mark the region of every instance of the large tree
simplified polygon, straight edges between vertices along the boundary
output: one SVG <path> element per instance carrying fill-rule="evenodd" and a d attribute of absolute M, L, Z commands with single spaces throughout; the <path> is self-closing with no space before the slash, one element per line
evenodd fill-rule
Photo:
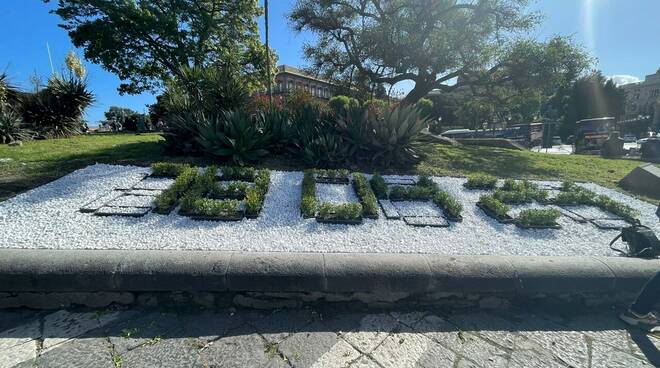
<path fill-rule="evenodd" d="M 575 127 L 575 123 L 580 120 L 590 118 L 613 117 L 618 119 L 624 116 L 625 110 L 625 91 L 621 88 L 617 87 L 612 80 L 604 77 L 600 71 L 598 71 L 579 79 L 568 88 L 557 93 L 554 103 L 557 109 L 563 116 L 560 127 L 560 136 L 566 137 L 574 133 Z"/>
<path fill-rule="evenodd" d="M 256 19 L 263 12 L 255 0 L 58 0 L 58 5 L 54 12 L 61 17 L 63 23 L 59 25 L 67 31 L 74 45 L 83 48 L 86 59 L 99 64 L 128 82 L 120 85 L 119 90 L 123 93 L 137 93 L 161 88 L 164 80 L 174 77 L 183 77 L 182 69 L 187 68 L 223 67 L 245 76 L 247 83 L 256 86 L 264 85 L 266 76 L 266 49 L 260 41 Z"/>
<path fill-rule="evenodd" d="M 299 0 L 289 17 L 297 31 L 309 30 L 317 34 L 317 43 L 305 45 L 305 54 L 316 69 L 327 76 L 352 73 L 356 70 L 374 83 L 394 84 L 404 81 L 414 81 L 414 87 L 404 99 L 405 103 L 414 103 L 434 89 L 449 92 L 464 86 L 480 87 L 508 85 L 521 92 L 529 86 L 545 86 L 559 77 L 563 80 L 573 78 L 580 73 L 587 61 L 585 54 L 570 44 L 569 40 L 557 37 L 546 43 L 528 40 L 524 38 L 539 22 L 538 14 L 525 12 L 527 0 Z"/>

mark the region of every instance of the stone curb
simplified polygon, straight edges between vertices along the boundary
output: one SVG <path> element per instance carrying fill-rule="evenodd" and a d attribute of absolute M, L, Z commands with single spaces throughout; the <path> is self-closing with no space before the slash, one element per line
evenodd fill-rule
<path fill-rule="evenodd" d="M 431 293 L 503 293 L 523 295 L 586 293 L 603 295 L 636 292 L 651 275 L 660 270 L 660 260 L 648 260 L 614 257 L 534 257 L 512 256 L 449 256 L 422 254 L 237 252 L 209 251 L 121 250 L 49 250 L 1 249 L 0 254 L 0 292 L 149 292 L 153 291 L 216 292 L 235 291 L 274 292 L 375 293 L 404 293 L 412 295 Z"/>

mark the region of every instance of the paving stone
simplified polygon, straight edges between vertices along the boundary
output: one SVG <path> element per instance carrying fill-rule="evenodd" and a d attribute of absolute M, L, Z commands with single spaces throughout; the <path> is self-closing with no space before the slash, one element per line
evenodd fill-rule
<path fill-rule="evenodd" d="M 424 317 L 428 313 L 423 311 L 409 312 L 400 312 L 394 311 L 389 313 L 394 319 L 403 324 L 407 326 L 412 328 L 414 325 L 416 323 Z"/>
<path fill-rule="evenodd" d="M 535 348 L 534 345 L 550 352 L 557 359 L 565 363 L 574 367 L 586 367 L 588 364 L 588 348 L 585 335 L 577 331 L 571 331 L 567 328 L 552 322 L 541 319 L 536 316 L 529 314 L 520 315 L 521 322 L 517 324 L 520 331 L 519 335 L 530 341 L 523 341 L 519 339 L 516 342 L 516 346 L 521 348 L 530 347 Z"/>
<path fill-rule="evenodd" d="M 121 355 L 122 368 L 131 368 L 158 367 L 162 368 L 199 367 L 204 367 L 202 360 L 198 352 L 198 346 L 189 338 L 170 338 L 143 345 Z"/>
<path fill-rule="evenodd" d="M 133 189 L 161 190 L 164 190 L 170 187 L 174 183 L 174 179 L 166 178 L 147 178 L 134 185 Z"/>
<path fill-rule="evenodd" d="M 329 332 L 319 323 L 313 323 L 307 330 L 309 332 L 298 332 L 290 336 L 285 340 L 279 344 L 278 349 L 288 360 L 291 365 L 296 368 L 305 368 L 312 367 L 316 361 L 322 357 L 326 353 L 331 350 L 333 346 L 340 342 L 338 335 L 333 332 Z"/>
<path fill-rule="evenodd" d="M 62 343 L 105 325 L 118 319 L 121 312 L 100 313 L 86 312 L 70 312 L 61 310 L 44 316 L 43 329 L 43 351 L 46 351 Z"/>
<path fill-rule="evenodd" d="M 594 341 L 592 344 L 592 348 L 591 367 L 623 368 L 651 367 L 651 364 L 640 359 L 631 354 L 622 351 L 614 348 L 611 345 L 603 343 L 599 341 Z"/>
<path fill-rule="evenodd" d="M 199 353 L 205 366 L 217 368 L 271 367 L 285 367 L 289 365 L 277 354 L 276 347 L 269 347 L 263 339 L 256 333 L 252 330 L 244 329 L 234 331 L 229 335 L 212 342 L 207 346 L 201 349 Z"/>
<path fill-rule="evenodd" d="M 580 331 L 593 339 L 630 353 L 633 353 L 629 345 L 629 334 L 624 323 L 613 313 L 607 312 L 575 316 L 560 323 L 569 329 L 567 330 Z"/>
<path fill-rule="evenodd" d="M 137 195 L 123 195 L 107 203 L 105 206 L 112 207 L 144 207 L 149 208 L 153 206 L 153 202 L 155 197 L 151 196 Z"/>
<path fill-rule="evenodd" d="M 349 344 L 343 340 L 339 340 L 336 344 L 331 347 L 330 350 L 323 354 L 312 366 L 312 368 L 323 368 L 325 367 L 348 368 L 350 364 L 361 356 L 360 352 L 358 351 Z"/>
<path fill-rule="evenodd" d="M 453 314 L 448 316 L 448 320 L 457 326 L 461 331 L 471 332 L 499 345 L 508 349 L 515 349 L 515 333 L 516 327 L 514 323 L 501 317 L 489 313 L 477 312 L 473 313 Z"/>
<path fill-rule="evenodd" d="M 531 350 L 525 350 L 517 349 L 512 352 L 511 355 L 508 367 L 511 368 L 563 368 L 567 366 L 554 360 L 551 354 L 547 353 L 541 353 Z"/>
<path fill-rule="evenodd" d="M 508 355 L 506 351 L 473 334 L 459 330 L 444 319 L 437 316 L 432 315 L 425 317 L 414 326 L 414 330 L 422 334 L 451 349 L 460 355 L 467 357 L 485 367 L 505 367 L 508 359 Z"/>
<path fill-rule="evenodd" d="M 404 217 L 404 221 L 410 226 L 425 227 L 449 227 L 449 221 L 442 217 Z"/>
<path fill-rule="evenodd" d="M 140 207 L 116 207 L 104 206 L 97 210 L 94 214 L 98 216 L 118 216 L 139 217 L 144 215 L 150 211 L 150 208 Z"/>
<path fill-rule="evenodd" d="M 380 366 L 375 362 L 369 358 L 365 356 L 362 356 L 357 360 L 350 364 L 349 368 L 380 368 Z"/>
<path fill-rule="evenodd" d="M 6 349 L 0 350 L 0 368 L 8 368 L 16 366 L 20 363 L 25 362 L 27 366 L 31 367 L 37 354 L 37 340 L 32 340 Z"/>
<path fill-rule="evenodd" d="M 384 367 L 400 368 L 417 367 L 421 368 L 440 367 L 453 367 L 456 359 L 455 354 L 423 335 L 406 328 L 406 329 L 400 332 L 389 335 L 378 348 L 375 349 L 371 356 L 374 360 Z"/>
<path fill-rule="evenodd" d="M 115 368 L 112 358 L 110 347 L 106 338 L 80 338 L 61 344 L 50 350 L 41 354 L 36 360 L 38 368 L 63 368 L 76 367 Z"/>
<path fill-rule="evenodd" d="M 391 201 L 387 200 L 379 200 L 379 202 L 387 219 L 399 219 L 400 215 L 396 208 Z"/>
<path fill-rule="evenodd" d="M 24 321 L 21 321 L 26 323 L 19 325 L 17 325 L 0 332 L 0 354 L 3 354 L 7 350 L 24 344 L 41 336 L 40 327 L 40 321 L 37 319 L 28 322 Z"/>
<path fill-rule="evenodd" d="M 364 316 L 354 330 L 342 334 L 342 336 L 345 340 L 364 354 L 370 354 L 389 334 L 397 326 L 397 322 L 395 318 L 388 314 L 369 314 L 371 315 Z"/>
<path fill-rule="evenodd" d="M 229 331 L 237 329 L 246 323 L 245 313 L 237 313 L 224 310 L 219 311 L 206 311 L 199 313 L 192 313 L 181 316 L 181 324 L 183 329 L 180 334 L 183 336 L 193 336 L 199 338 L 205 342 L 217 339 L 227 334 Z"/>
<path fill-rule="evenodd" d="M 180 319 L 173 313 L 167 313 L 151 312 L 151 313 L 139 315 L 134 318 L 127 319 L 110 327 L 107 333 L 111 342 L 114 346 L 116 351 L 121 355 L 131 350 L 143 345 L 153 343 L 154 341 L 168 337 L 168 333 L 182 328 Z"/>
<path fill-rule="evenodd" d="M 304 327 L 319 319 L 319 315 L 309 309 L 286 309 L 282 310 L 277 310 L 271 313 L 250 313 L 247 319 L 252 326 L 270 343 L 279 343 L 292 334 L 299 331 Z"/>

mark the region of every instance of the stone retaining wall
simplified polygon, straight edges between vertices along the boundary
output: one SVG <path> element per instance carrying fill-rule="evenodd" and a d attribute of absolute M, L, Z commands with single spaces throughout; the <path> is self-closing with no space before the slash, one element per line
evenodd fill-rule
<path fill-rule="evenodd" d="M 74 305 L 103 306 L 111 303 L 153 305 L 168 304 L 198 304 L 208 306 L 226 306 L 231 304 L 257 308 L 276 307 L 294 307 L 309 303 L 354 302 L 375 307 L 437 305 L 495 308 L 531 302 L 580 304 L 585 305 L 627 303 L 653 273 L 660 270 L 660 260 L 646 260 L 615 257 L 549 257 L 449 256 L 421 254 L 293 253 L 227 252 L 210 251 L 41 250 L 0 249 L 0 307 L 20 307 L 51 308 Z"/>

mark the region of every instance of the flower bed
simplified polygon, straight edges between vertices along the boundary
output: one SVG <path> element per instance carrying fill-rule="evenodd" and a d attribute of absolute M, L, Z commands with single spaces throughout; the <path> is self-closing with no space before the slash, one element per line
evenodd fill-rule
<path fill-rule="evenodd" d="M 437 221 L 438 217 L 423 218 L 430 213 L 424 211 L 396 220 L 387 219 L 379 209 L 379 219 L 363 218 L 361 224 L 353 226 L 330 226 L 300 216 L 302 172 L 272 172 L 261 211 L 257 219 L 237 221 L 196 221 L 175 211 L 166 216 L 150 212 L 141 217 L 96 216 L 78 211 L 85 205 L 101 196 L 110 201 L 115 195 L 128 193 L 116 188 L 132 188 L 150 172 L 146 168 L 128 166 L 96 165 L 78 171 L 4 202 L 0 203 L 0 247 L 11 248 L 104 249 L 161 249 L 326 252 L 389 252 L 485 255 L 572 255 L 605 256 L 616 255 L 606 246 L 619 230 L 600 229 L 590 223 L 580 224 L 564 216 L 557 218 L 560 229 L 525 229 L 497 224 L 475 204 L 484 193 L 463 188 L 465 179 L 446 177 L 430 178 L 445 192 L 463 206 L 463 221 L 446 228 L 428 226 L 418 227 L 406 222 Z M 657 206 L 593 184 L 576 184 L 598 195 L 605 195 L 615 201 L 639 210 L 641 222 L 660 234 L 660 225 L 655 214 Z M 515 206 L 508 214 L 518 218 L 522 209 L 552 209 L 552 205 L 531 203 Z M 392 205 L 413 209 L 416 204 L 440 210 L 432 201 L 418 202 L 402 201 Z M 416 177 L 389 175 L 385 179 L 416 180 Z M 601 225 L 620 227 L 622 222 L 605 221 Z M 352 192 L 353 185 L 343 185 Z M 219 185 L 232 182 L 219 180 Z M 533 181 L 542 188 L 544 183 Z"/>
<path fill-rule="evenodd" d="M 457 222 L 462 221 L 461 213 L 463 209 L 462 205 L 454 198 L 446 192 L 442 191 L 437 184 L 430 178 L 426 176 L 420 176 L 414 185 L 395 185 L 390 188 L 384 178 L 378 174 L 374 174 L 370 180 L 370 184 L 376 197 L 381 200 L 388 200 L 393 202 L 406 201 L 430 201 L 442 210 L 443 216 L 450 221 Z M 423 221 L 412 220 L 406 222 L 414 226 L 422 226 Z M 429 226 L 445 226 L 445 224 L 439 225 L 438 221 L 428 221 Z M 387 218 L 395 219 L 400 216 L 387 214 Z M 386 204 L 381 203 L 381 206 L 388 206 Z"/>

